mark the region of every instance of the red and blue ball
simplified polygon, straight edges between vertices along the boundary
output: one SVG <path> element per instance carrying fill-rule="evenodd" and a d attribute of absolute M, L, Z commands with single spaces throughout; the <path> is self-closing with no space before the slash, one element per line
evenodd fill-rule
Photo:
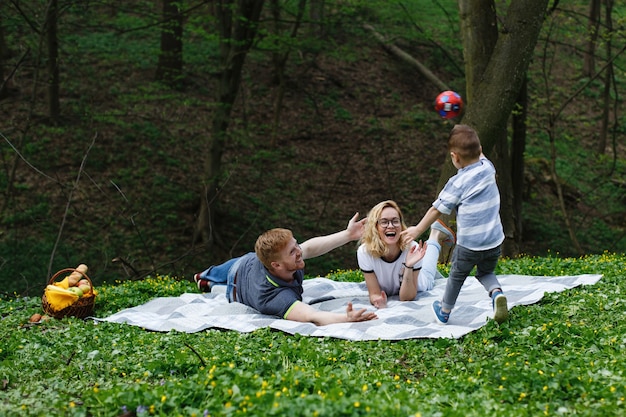
<path fill-rule="evenodd" d="M 434 106 L 436 111 L 440 116 L 445 119 L 450 119 L 459 116 L 462 111 L 463 107 L 463 101 L 461 96 L 457 93 L 453 91 L 448 90 L 440 93 L 435 100 Z"/>

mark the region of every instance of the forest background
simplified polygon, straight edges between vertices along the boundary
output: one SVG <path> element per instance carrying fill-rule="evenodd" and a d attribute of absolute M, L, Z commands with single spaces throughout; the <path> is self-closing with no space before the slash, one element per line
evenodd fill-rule
<path fill-rule="evenodd" d="M 54 271 L 86 262 L 94 283 L 139 279 L 162 273 L 185 278 L 210 265 L 252 250 L 257 235 L 271 227 L 290 227 L 298 240 L 343 229 L 355 211 L 364 216 L 376 202 L 392 198 L 400 204 L 409 223 L 417 222 L 436 196 L 447 156 L 444 140 L 456 120 L 441 120 L 432 109 L 433 99 L 445 86 L 467 95 L 459 6 L 454 2 L 425 0 L 398 2 L 311 1 L 255 2 L 232 2 L 259 15 L 254 37 L 226 47 L 219 40 L 227 25 L 222 2 L 10 1 L 0 4 L 1 99 L 0 140 L 0 282 L 4 294 L 38 295 Z M 624 136 L 626 132 L 621 93 L 624 89 L 624 7 L 609 1 L 550 2 L 528 69 L 525 86 L 527 92 L 522 174 L 514 177 L 521 185 L 522 206 L 516 254 L 566 256 L 625 251 Z M 306 264 L 308 275 L 322 275 L 331 270 L 356 268 L 355 245 L 351 244 Z M 242 69 L 228 81 L 239 82 L 224 137 L 215 136 L 224 108 L 220 85 L 235 63 Z M 499 32 L 506 35 L 506 2 L 497 2 Z M 219 144 L 219 175 L 209 175 L 217 162 L 210 158 Z M 202 221 L 203 203 L 211 205 L 210 222 Z M 512 122 L 508 142 L 515 143 Z"/>

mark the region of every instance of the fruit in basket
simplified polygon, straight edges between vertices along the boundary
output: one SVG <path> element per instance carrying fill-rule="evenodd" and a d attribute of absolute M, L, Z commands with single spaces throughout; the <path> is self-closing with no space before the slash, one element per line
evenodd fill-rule
<path fill-rule="evenodd" d="M 88 280 L 86 279 L 82 279 L 77 283 L 77 287 L 82 290 L 84 296 L 85 295 L 89 295 L 91 292 L 91 286 Z"/>
<path fill-rule="evenodd" d="M 69 291 L 77 295 L 79 298 L 83 296 L 83 291 L 78 287 L 74 287 L 76 286 L 68 288 L 68 292 Z"/>
<path fill-rule="evenodd" d="M 93 286 L 90 279 L 86 274 L 87 268 L 86 264 L 81 264 L 76 268 L 66 268 L 61 270 L 51 277 L 42 297 L 42 305 L 44 312 L 55 318 L 72 317 L 84 318 L 92 314 L 97 293 Z M 56 280 L 65 277 L 61 282 Z"/>

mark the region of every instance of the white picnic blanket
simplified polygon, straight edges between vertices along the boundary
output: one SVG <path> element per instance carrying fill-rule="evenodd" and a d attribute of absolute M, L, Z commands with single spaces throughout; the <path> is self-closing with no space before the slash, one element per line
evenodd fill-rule
<path fill-rule="evenodd" d="M 185 293 L 178 297 L 168 297 L 156 298 L 143 305 L 122 310 L 106 318 L 97 320 L 134 325 L 148 330 L 165 332 L 173 330 L 190 333 L 212 328 L 227 329 L 242 332 L 251 332 L 259 328 L 268 327 L 288 333 L 359 341 L 366 340 L 398 340 L 416 338 L 458 338 L 485 325 L 488 319 L 493 317 L 491 300 L 485 290 L 475 278 L 471 277 L 466 280 L 447 325 L 435 323 L 431 307 L 433 301 L 442 297 L 446 279 L 437 280 L 433 290 L 420 294 L 416 300 L 408 302 L 400 302 L 397 297 L 389 297 L 388 307 L 377 311 L 378 319 L 366 322 L 333 324 L 324 326 L 317 326 L 311 323 L 301 323 L 261 314 L 249 307 L 239 303 L 228 303 L 223 293 L 213 292 L 209 294 Z M 546 292 L 559 292 L 582 285 L 596 284 L 603 276 L 586 274 L 574 276 L 537 276 L 505 275 L 497 276 L 507 297 L 509 310 L 518 305 L 526 305 L 538 302 Z M 347 303 L 351 301 L 355 309 L 366 308 L 372 310 L 365 283 L 338 282 L 323 278 L 315 278 L 304 281 L 303 301 L 321 310 L 345 313 Z"/>

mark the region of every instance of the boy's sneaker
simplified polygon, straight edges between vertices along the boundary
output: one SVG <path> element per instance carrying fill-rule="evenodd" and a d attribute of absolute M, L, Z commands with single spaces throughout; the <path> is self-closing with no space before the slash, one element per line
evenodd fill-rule
<path fill-rule="evenodd" d="M 492 305 L 494 312 L 494 320 L 499 324 L 505 321 L 508 317 L 508 312 L 507 299 L 501 290 L 493 292 L 491 296 L 492 300 Z"/>
<path fill-rule="evenodd" d="M 210 283 L 209 281 L 200 277 L 200 273 L 196 273 L 193 278 L 200 292 L 206 293 L 210 293 L 211 292 Z"/>
<path fill-rule="evenodd" d="M 445 234 L 446 238 L 441 242 L 447 246 L 453 246 L 456 242 L 456 235 L 441 219 L 437 219 L 431 226 L 431 230 L 432 229 L 439 231 Z"/>
<path fill-rule="evenodd" d="M 442 311 L 442 305 L 440 301 L 435 301 L 432 305 L 432 310 L 438 323 L 442 324 L 446 324 L 448 322 L 449 318 L 450 312 L 447 313 Z"/>

